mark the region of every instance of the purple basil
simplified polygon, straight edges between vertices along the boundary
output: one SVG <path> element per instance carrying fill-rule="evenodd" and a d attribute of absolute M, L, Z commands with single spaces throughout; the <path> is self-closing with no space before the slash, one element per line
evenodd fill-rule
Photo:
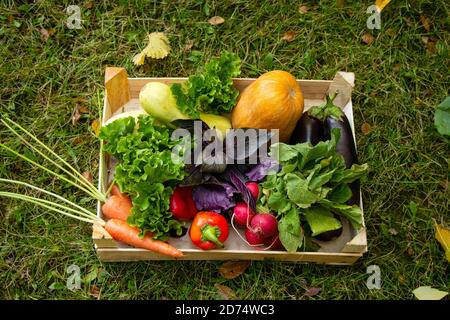
<path fill-rule="evenodd" d="M 229 209 L 235 206 L 235 202 L 233 197 L 235 190 L 232 186 L 226 183 L 222 183 L 221 185 L 215 184 L 206 184 L 200 185 L 194 188 L 193 193 L 193 198 L 195 203 L 198 210 L 205 210 L 219 212 Z"/>
<path fill-rule="evenodd" d="M 246 173 L 246 177 L 251 181 L 261 181 L 265 177 L 272 172 L 278 172 L 280 168 L 280 166 L 276 160 L 270 157 L 267 157 L 262 160 L 261 160 L 259 164 L 255 165 L 250 171 Z"/>

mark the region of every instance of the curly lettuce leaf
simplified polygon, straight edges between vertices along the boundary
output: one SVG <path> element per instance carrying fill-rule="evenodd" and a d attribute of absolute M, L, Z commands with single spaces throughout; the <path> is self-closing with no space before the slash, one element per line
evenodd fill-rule
<path fill-rule="evenodd" d="M 143 236 L 147 232 L 152 232 L 155 239 L 166 239 L 171 231 L 181 234 L 181 224 L 173 218 L 169 210 L 170 197 L 176 183 L 185 177 L 184 163 L 172 161 L 172 149 L 179 142 L 171 139 L 171 130 L 163 126 L 157 126 L 151 116 L 140 116 L 136 122 L 133 116 L 116 120 L 101 129 L 99 137 L 105 141 L 104 148 L 106 152 L 117 158 L 119 162 L 115 169 L 115 180 L 121 190 L 129 194 L 133 204 L 132 213 L 128 219 L 129 224 L 138 228 Z"/>
<path fill-rule="evenodd" d="M 198 118 L 200 112 L 210 113 L 214 114 L 229 113 L 236 104 L 239 91 L 233 85 L 232 78 L 240 75 L 240 59 L 234 54 L 226 51 L 218 58 L 214 58 L 204 65 L 204 69 L 200 73 L 190 76 L 186 82 L 179 84 L 172 84 L 171 90 L 176 99 L 179 110 L 193 118 Z"/>

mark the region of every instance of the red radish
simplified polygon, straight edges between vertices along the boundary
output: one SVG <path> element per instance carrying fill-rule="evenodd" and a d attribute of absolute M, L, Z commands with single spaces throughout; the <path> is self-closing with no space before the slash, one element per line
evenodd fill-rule
<path fill-rule="evenodd" d="M 261 213 L 256 215 L 255 215 L 251 221 L 250 228 L 254 233 L 258 233 L 263 239 L 270 237 L 274 235 L 278 232 L 278 223 L 276 217 L 269 213 Z"/>
<path fill-rule="evenodd" d="M 264 244 L 264 238 L 261 237 L 261 234 L 260 234 L 249 229 L 246 229 L 245 234 L 245 235 L 247 242 L 251 245 L 260 245 Z"/>
<path fill-rule="evenodd" d="M 280 240 L 279 235 L 277 232 L 276 234 L 272 236 L 267 238 L 264 240 L 264 244 L 268 246 L 268 249 L 275 250 L 279 250 L 283 249 L 283 246 Z"/>
<path fill-rule="evenodd" d="M 248 206 L 247 204 L 243 202 L 238 202 L 240 203 L 237 203 L 233 210 L 234 220 L 238 226 L 242 227 L 246 227 L 251 224 L 250 223 L 255 214 Z"/>
<path fill-rule="evenodd" d="M 259 196 L 259 192 L 260 192 L 258 184 L 255 182 L 247 182 L 246 185 L 247 188 L 250 192 L 255 200 L 257 200 Z"/>

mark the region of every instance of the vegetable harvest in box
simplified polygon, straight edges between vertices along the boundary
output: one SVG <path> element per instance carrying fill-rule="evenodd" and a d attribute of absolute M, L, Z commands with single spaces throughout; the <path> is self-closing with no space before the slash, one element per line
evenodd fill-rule
<path fill-rule="evenodd" d="M 161 82 L 150 82 L 140 89 L 139 100 L 142 110 L 121 113 L 106 121 L 100 131 L 99 137 L 102 142 L 102 151 L 116 159 L 113 181 L 106 191 L 99 190 L 70 165 L 22 127 L 9 119 L 2 120 L 3 124 L 26 145 L 58 168 L 58 173 L 38 163 L 8 146 L 0 144 L 3 148 L 80 189 L 102 203 L 103 218 L 98 217 L 91 211 L 43 189 L 19 181 L 0 179 L 1 183 L 12 183 L 32 188 L 53 197 L 52 201 L 16 193 L 0 192 L 0 196 L 10 197 L 34 203 L 48 209 L 104 228 L 115 240 L 176 258 L 184 253 L 166 242 L 172 237 L 189 237 L 195 247 L 203 250 L 226 249 L 228 236 L 234 232 L 250 250 L 286 250 L 290 252 L 312 250 L 313 246 L 340 237 L 345 219 L 356 231 L 363 226 L 359 195 L 359 180 L 368 170 L 367 164 L 358 164 L 353 134 L 344 113 L 333 102 L 334 96 L 326 97 L 326 102 L 303 113 L 304 99 L 302 90 L 292 75 L 285 71 L 276 70 L 263 74 L 240 93 L 233 85 L 233 78 L 240 74 L 240 59 L 232 53 L 224 52 L 219 57 L 213 58 L 184 82 L 169 85 Z M 238 145 L 233 132 L 249 133 L 257 129 L 258 139 Z M 179 130 L 189 134 L 190 139 L 179 135 Z M 38 144 L 37 148 L 20 134 Z M 267 148 L 269 154 L 257 157 Z M 211 157 L 222 161 L 209 161 Z"/>

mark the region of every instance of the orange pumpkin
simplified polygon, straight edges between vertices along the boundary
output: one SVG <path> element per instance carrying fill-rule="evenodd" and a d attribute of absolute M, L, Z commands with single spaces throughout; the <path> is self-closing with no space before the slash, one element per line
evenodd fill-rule
<path fill-rule="evenodd" d="M 284 142 L 288 141 L 296 125 L 302 114 L 304 107 L 304 100 L 302 91 L 294 76 L 285 71 L 275 70 L 266 73 L 262 75 L 245 89 L 241 94 L 237 104 L 231 113 L 232 128 L 239 128 L 279 129 L 280 137 L 280 141 Z"/>

